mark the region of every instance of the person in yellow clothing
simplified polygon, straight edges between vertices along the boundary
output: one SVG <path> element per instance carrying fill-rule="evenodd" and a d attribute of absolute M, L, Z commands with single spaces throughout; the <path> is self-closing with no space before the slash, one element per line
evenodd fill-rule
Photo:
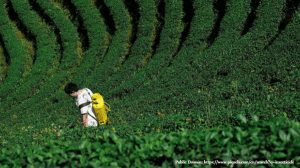
<path fill-rule="evenodd" d="M 87 88 L 79 89 L 77 85 L 74 83 L 71 82 L 67 84 L 64 89 L 66 94 L 67 94 L 75 98 L 75 101 L 76 105 L 80 110 L 80 112 L 82 116 L 82 122 L 84 127 L 88 127 L 93 126 L 95 127 L 99 125 L 98 124 L 97 120 L 93 111 L 91 95 L 93 94 L 91 90 Z"/>

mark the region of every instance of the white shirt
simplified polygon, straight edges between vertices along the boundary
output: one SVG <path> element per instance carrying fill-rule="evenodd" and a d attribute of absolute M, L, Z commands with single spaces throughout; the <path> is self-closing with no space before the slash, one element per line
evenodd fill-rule
<path fill-rule="evenodd" d="M 95 116 L 94 111 L 93 113 L 92 103 L 89 103 L 91 104 L 85 106 L 80 109 L 80 113 L 83 114 L 81 115 L 88 114 L 87 120 L 88 126 L 97 126 L 98 124 L 98 123 Z M 91 95 L 93 94 L 91 90 L 87 88 L 85 88 L 78 91 L 80 92 L 76 99 L 76 106 L 79 107 L 82 103 L 92 102 Z"/>

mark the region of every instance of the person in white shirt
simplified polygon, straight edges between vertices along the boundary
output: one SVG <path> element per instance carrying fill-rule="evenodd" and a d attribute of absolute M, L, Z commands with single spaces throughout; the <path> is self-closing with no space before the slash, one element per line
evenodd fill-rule
<path fill-rule="evenodd" d="M 66 94 L 67 94 L 75 98 L 76 102 L 76 106 L 80 109 L 80 112 L 82 116 L 82 122 L 84 127 L 97 126 L 98 126 L 98 123 L 96 119 L 95 115 L 93 111 L 92 104 L 91 95 L 93 94 L 91 90 L 87 88 L 79 89 L 77 85 L 71 82 L 67 84 L 64 89 Z"/>

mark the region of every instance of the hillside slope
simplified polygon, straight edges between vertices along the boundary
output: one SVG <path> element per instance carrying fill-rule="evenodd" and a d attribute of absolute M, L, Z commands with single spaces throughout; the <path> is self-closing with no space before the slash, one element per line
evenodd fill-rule
<path fill-rule="evenodd" d="M 68 128 L 80 125 L 78 112 L 71 98 L 63 92 L 64 85 L 71 81 L 78 83 L 81 87 L 87 87 L 102 93 L 112 108 L 110 115 L 113 124 L 107 129 L 115 128 L 120 135 L 176 131 L 182 129 L 195 129 L 225 125 L 238 125 L 237 117 L 241 114 L 249 118 L 254 115 L 258 116 L 262 121 L 285 115 L 292 120 L 300 121 L 300 21 L 299 0 L 278 0 L 274 2 L 259 0 L 240 1 L 236 0 L 126 0 L 87 0 L 65 0 L 61 1 L 25 0 L 0 0 L 0 66 L 0 147 L 16 143 L 25 145 L 39 141 L 40 136 L 52 134 L 51 127 Z"/>

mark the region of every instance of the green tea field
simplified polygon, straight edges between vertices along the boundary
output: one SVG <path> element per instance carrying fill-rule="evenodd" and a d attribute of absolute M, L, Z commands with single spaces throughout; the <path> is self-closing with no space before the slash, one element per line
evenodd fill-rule
<path fill-rule="evenodd" d="M 0 0 L 0 167 L 195 167 L 300 167 L 300 0 L 112 0 Z M 100 92 L 111 107 L 109 114 L 110 124 L 94 128 L 83 128 L 80 113 L 72 98 L 63 92 L 67 82 L 74 82 L 82 88 L 88 87 L 95 92 Z M 228 163 L 239 160 L 245 163 Z"/>

